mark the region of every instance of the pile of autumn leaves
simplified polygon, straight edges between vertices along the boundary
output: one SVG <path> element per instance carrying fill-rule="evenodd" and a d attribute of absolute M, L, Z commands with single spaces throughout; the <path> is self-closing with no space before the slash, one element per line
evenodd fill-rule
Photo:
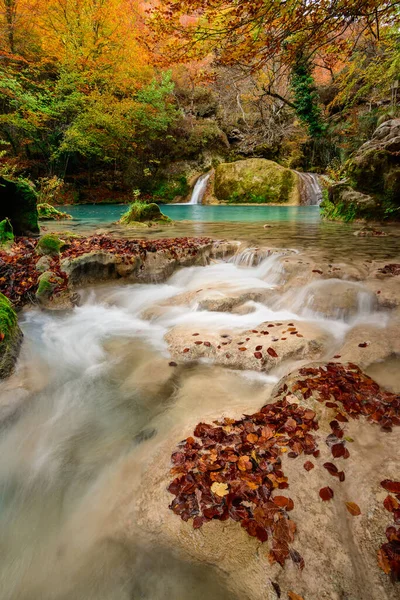
<path fill-rule="evenodd" d="M 173 258 L 177 258 L 184 251 L 185 255 L 196 255 L 200 246 L 211 243 L 210 238 L 174 238 L 151 240 L 133 240 L 115 239 L 105 236 L 96 236 L 84 238 L 71 237 L 65 236 L 60 256 L 51 257 L 50 270 L 64 282 L 54 290 L 55 294 L 65 290 L 68 284 L 67 276 L 61 269 L 60 260 L 66 258 L 72 259 L 91 252 L 106 252 L 112 254 L 117 254 L 128 259 L 139 256 L 143 258 L 149 253 L 166 252 Z M 10 249 L 0 249 L 0 290 L 17 308 L 35 300 L 38 284 L 38 278 L 40 274 L 36 269 L 36 264 L 39 258 L 36 252 L 37 240 L 30 238 L 18 237 Z"/>
<path fill-rule="evenodd" d="M 227 419 L 211 424 L 199 423 L 194 431 L 194 436 L 183 441 L 172 457 L 174 479 L 167 490 L 175 496 L 170 506 L 171 510 L 185 521 L 193 518 L 193 527 L 197 529 L 212 519 L 237 521 L 252 536 L 263 542 L 270 540 L 269 560 L 271 564 L 277 562 L 282 566 L 289 557 L 301 570 L 304 566 L 304 559 L 292 546 L 297 526 L 289 515 L 295 504 L 292 499 L 279 493 L 290 486 L 282 468 L 281 454 L 286 453 L 289 458 L 294 459 L 302 455 L 318 459 L 320 453 L 314 431 L 318 429 L 315 412 L 287 399 L 297 394 L 298 398 L 313 398 L 336 411 L 335 418 L 330 422 L 331 432 L 325 440 L 334 458 L 346 458 L 350 456 L 341 424 L 364 415 L 370 422 L 379 423 L 383 431 L 390 431 L 393 425 L 400 425 L 400 396 L 384 391 L 354 364 L 329 363 L 325 367 L 301 369 L 299 378 L 289 387 L 285 384 L 278 392 L 274 401 L 252 415 L 246 415 L 240 420 Z M 395 580 L 400 580 L 400 527 L 390 526 L 386 531 L 387 542 L 379 549 L 378 560 L 380 567 Z M 393 515 L 395 525 L 400 525 L 400 482 L 385 480 L 380 484 L 393 495 L 385 499 L 385 506 Z M 333 462 L 325 462 L 322 466 L 342 483 L 346 476 Z M 327 485 L 318 492 L 322 500 L 329 501 L 335 496 L 333 490 Z M 357 504 L 347 501 L 346 506 L 351 515 L 358 516 L 361 512 Z M 310 458 L 302 465 L 307 472 L 315 467 Z"/>

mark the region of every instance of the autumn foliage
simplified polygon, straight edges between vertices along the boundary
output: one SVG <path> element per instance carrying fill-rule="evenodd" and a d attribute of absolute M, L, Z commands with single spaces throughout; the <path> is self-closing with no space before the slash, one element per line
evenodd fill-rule
<path fill-rule="evenodd" d="M 293 398 L 313 399 L 336 411 L 335 417 L 330 424 L 332 432 L 324 439 L 334 459 L 347 459 L 350 455 L 344 434 L 345 422 L 365 416 L 371 423 L 378 423 L 385 432 L 395 425 L 400 425 L 400 396 L 383 390 L 354 364 L 330 363 L 323 367 L 300 369 L 298 379 L 291 385 L 284 384 L 270 403 L 264 406 L 257 412 L 238 420 L 227 418 L 212 424 L 198 423 L 192 436 L 181 442 L 171 458 L 173 480 L 167 489 L 175 496 L 169 508 L 185 521 L 191 520 L 195 530 L 213 519 L 238 521 L 249 535 L 263 543 L 270 541 L 269 561 L 283 565 L 289 558 L 302 570 L 305 561 L 292 545 L 295 540 L 296 525 L 290 514 L 295 505 L 290 496 L 281 493 L 290 486 L 284 471 L 282 458 L 297 459 L 301 456 L 311 456 L 318 461 L 320 453 L 315 432 L 319 429 L 315 411 L 300 405 Z M 399 574 L 399 531 L 392 527 L 387 530 L 388 542 L 380 550 L 380 562 L 395 580 Z M 385 507 L 393 513 L 395 523 L 399 523 L 400 483 L 386 480 L 380 485 L 397 496 L 385 500 Z M 339 470 L 337 463 L 327 462 L 322 465 L 330 475 L 342 482 L 346 479 L 344 470 Z M 319 496 L 323 502 L 334 501 L 334 490 L 328 485 L 320 489 Z M 354 517 L 361 516 L 361 509 L 354 501 L 348 501 L 345 505 L 349 514 Z M 307 473 L 315 467 L 308 459 L 303 465 Z"/>

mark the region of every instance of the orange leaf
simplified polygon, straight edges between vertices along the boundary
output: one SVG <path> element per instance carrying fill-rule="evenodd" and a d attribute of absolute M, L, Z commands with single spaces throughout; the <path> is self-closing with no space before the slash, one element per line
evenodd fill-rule
<path fill-rule="evenodd" d="M 386 573 L 384 574 L 389 574 L 391 570 L 390 564 L 388 559 L 385 553 L 382 549 L 379 549 L 378 553 L 378 564 L 381 569 Z"/>
<path fill-rule="evenodd" d="M 288 591 L 288 596 L 289 600 L 304 600 L 304 598 L 297 594 L 291 591 Z"/>
<path fill-rule="evenodd" d="M 361 511 L 358 505 L 352 502 L 346 502 L 346 507 L 349 513 L 353 516 L 359 516 L 361 513 Z"/>

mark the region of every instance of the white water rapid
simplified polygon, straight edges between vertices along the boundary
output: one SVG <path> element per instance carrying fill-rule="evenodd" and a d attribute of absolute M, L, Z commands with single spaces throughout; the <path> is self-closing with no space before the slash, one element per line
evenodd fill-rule
<path fill-rule="evenodd" d="M 282 293 L 278 287 L 285 283 L 284 260 L 297 255 L 290 251 L 266 253 L 247 249 L 228 262 L 216 261 L 208 266 L 183 268 L 162 284 L 97 287 L 82 294 L 82 305 L 63 314 L 26 310 L 22 319 L 25 340 L 17 371 L 11 379 L 0 383 L 1 434 L 0 439 L 0 596 L 6 600 L 157 600 L 186 599 L 237 600 L 221 573 L 186 561 L 163 537 L 163 522 L 151 533 L 140 520 L 139 495 L 151 492 L 141 489 L 142 476 L 148 474 L 147 466 L 168 436 L 185 435 L 189 425 L 228 410 L 234 414 L 263 405 L 269 387 L 296 364 L 295 360 L 267 373 L 235 371 L 203 361 L 172 368 L 165 336 L 178 326 L 221 332 L 254 328 L 265 321 L 292 320 L 316 324 L 333 337 L 330 354 L 341 344 L 346 333 L 361 323 L 387 325 L 387 313 L 376 311 L 376 305 L 361 283 L 350 284 L 357 300 L 352 311 L 342 309 L 325 311 L 312 300 L 330 289 L 332 280 L 309 283 Z M 223 298 L 240 298 L 240 307 L 229 312 L 209 309 L 213 300 Z"/>

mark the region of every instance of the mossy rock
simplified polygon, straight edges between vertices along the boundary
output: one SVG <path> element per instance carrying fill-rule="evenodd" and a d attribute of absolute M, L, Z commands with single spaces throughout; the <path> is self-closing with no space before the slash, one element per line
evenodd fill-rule
<path fill-rule="evenodd" d="M 58 256 L 62 247 L 64 246 L 64 242 L 55 234 L 46 234 L 40 238 L 37 244 L 36 252 L 41 255 Z"/>
<path fill-rule="evenodd" d="M 22 333 L 18 325 L 17 316 L 9 300 L 4 295 L 0 293 L 0 379 L 4 378 L 10 375 L 14 368 L 19 352 L 20 347 L 22 340 Z"/>
<path fill-rule="evenodd" d="M 144 224 L 142 223 L 156 222 L 161 224 L 164 223 L 172 223 L 171 219 L 162 213 L 158 205 L 154 203 L 148 204 L 144 202 L 136 201 L 131 204 L 128 210 L 121 218 L 120 222 L 123 224 L 130 225 L 138 223 Z"/>
<path fill-rule="evenodd" d="M 321 213 L 324 218 L 328 220 L 334 220 L 348 222 L 358 219 L 364 219 L 373 218 L 378 215 L 381 209 L 379 201 L 373 196 L 367 195 L 353 189 L 348 182 L 342 182 L 337 184 L 332 185 L 327 192 L 321 205 Z"/>
<path fill-rule="evenodd" d="M 298 176 L 295 172 L 269 160 L 263 159 L 248 159 L 218 165 L 215 170 L 214 194 L 219 201 L 245 203 L 279 203 L 300 204 L 300 193 Z"/>
<path fill-rule="evenodd" d="M 38 279 L 38 288 L 36 294 L 36 299 L 41 303 L 49 299 L 52 295 L 57 286 L 63 283 L 63 280 L 51 271 L 45 271 Z"/>
<path fill-rule="evenodd" d="M 72 219 L 72 216 L 69 214 L 58 210 L 50 204 L 46 203 L 41 203 L 37 205 L 38 215 L 39 220 L 63 220 Z"/>
<path fill-rule="evenodd" d="M 13 243 L 14 239 L 13 229 L 11 223 L 8 219 L 4 219 L 4 220 L 0 222 L 0 246 L 2 246 Z"/>
<path fill-rule="evenodd" d="M 37 194 L 31 185 L 25 181 L 13 181 L 4 177 L 0 177 L 0 220 L 7 218 L 10 220 L 15 235 L 37 235 L 39 231 L 37 205 Z"/>

